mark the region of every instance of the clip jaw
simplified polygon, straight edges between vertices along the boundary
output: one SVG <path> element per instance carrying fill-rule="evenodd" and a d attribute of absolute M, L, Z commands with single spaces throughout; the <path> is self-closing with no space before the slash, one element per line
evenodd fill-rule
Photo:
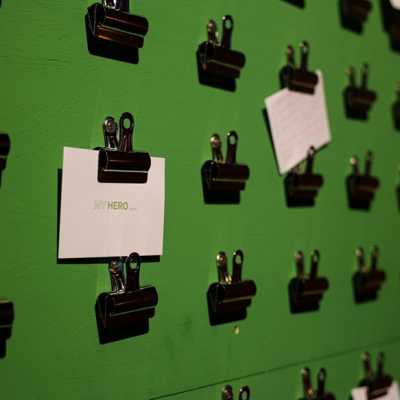
<path fill-rule="evenodd" d="M 349 84 L 344 91 L 344 97 L 346 116 L 349 118 L 361 120 L 367 120 L 369 111 L 376 100 L 377 96 L 375 92 L 368 89 L 368 84 L 369 68 L 368 64 L 364 64 L 362 70 L 361 86 L 356 86 L 356 76 L 354 67 L 350 67 L 348 71 Z"/>
<path fill-rule="evenodd" d="M 148 22 L 146 18 L 139 16 L 129 14 L 129 0 L 103 0 L 103 3 L 95 3 L 88 8 L 85 18 L 89 52 L 95 55 L 111 58 L 132 63 L 138 63 L 138 49 L 143 47 L 144 43 L 144 38 L 148 31 Z"/>
<path fill-rule="evenodd" d="M 292 313 L 298 313 L 318 310 L 320 306 L 320 302 L 329 286 L 328 280 L 323 277 L 318 277 L 318 267 L 320 256 L 318 249 L 313 251 L 311 258 L 311 269 L 309 274 L 306 274 L 304 270 L 304 254 L 299 250 L 295 255 L 295 259 L 297 271 L 297 276 L 290 281 L 288 286 L 290 307 Z"/>
<path fill-rule="evenodd" d="M 335 396 L 331 393 L 325 391 L 326 371 L 324 368 L 320 369 L 317 376 L 317 389 L 315 390 L 312 385 L 311 380 L 311 375 L 309 367 L 304 367 L 301 372 L 303 385 L 304 395 L 304 400 L 335 400 Z"/>
<path fill-rule="evenodd" d="M 140 256 L 136 253 L 132 253 L 126 258 L 124 275 L 124 264 L 122 260 L 113 261 L 109 263 L 109 269 L 111 281 L 112 291 L 108 293 L 101 293 L 98 297 L 96 303 L 96 316 L 99 334 L 99 339 L 101 344 L 107 343 L 139 335 L 146 334 L 149 330 L 149 319 L 155 315 L 155 308 L 158 302 L 158 295 L 155 287 L 151 286 L 140 287 L 139 279 L 140 269 Z"/>
<path fill-rule="evenodd" d="M 214 134 L 210 141 L 212 153 L 212 160 L 209 160 L 204 163 L 201 170 L 203 189 L 204 201 L 208 204 L 222 203 L 229 204 L 236 204 L 240 202 L 240 192 L 245 189 L 246 182 L 249 178 L 250 174 L 249 166 L 236 163 L 236 154 L 238 142 L 238 134 L 234 131 L 230 131 L 227 136 L 227 153 L 225 161 L 222 152 L 222 144 L 219 134 Z"/>
<path fill-rule="evenodd" d="M 12 330 L 12 326 L 14 319 L 14 308 L 13 303 L 7 300 L 0 300 L 0 358 L 4 358 L 6 355 L 6 342 L 11 336 Z"/>
<path fill-rule="evenodd" d="M 390 42 L 392 50 L 400 52 L 400 9 L 396 8 L 392 5 L 391 0 L 380 0 L 382 10 L 383 20 L 384 29 L 389 35 Z"/>
<path fill-rule="evenodd" d="M 400 130 L 400 81 L 397 86 L 396 95 L 396 99 L 394 103 L 392 108 L 393 114 L 393 118 L 394 126 L 396 130 Z"/>
<path fill-rule="evenodd" d="M 353 284 L 354 298 L 356 303 L 361 303 L 377 299 L 379 290 L 381 289 L 382 285 L 386 279 L 386 273 L 382 270 L 378 269 L 378 262 L 379 250 L 377 246 L 374 246 L 371 255 L 371 264 L 369 268 L 365 262 L 364 251 L 362 247 L 357 247 L 356 254 L 358 269 L 353 276 Z"/>
<path fill-rule="evenodd" d="M 247 317 L 247 309 L 251 304 L 252 299 L 256 293 L 256 283 L 252 280 L 242 280 L 243 251 L 237 249 L 233 256 L 233 271 L 231 276 L 228 272 L 227 263 L 227 258 L 225 252 L 219 252 L 217 258 L 218 282 L 210 284 L 207 293 L 207 297 L 210 326 L 236 321 L 243 320 Z"/>
<path fill-rule="evenodd" d="M 314 147 L 311 147 L 308 152 L 306 160 L 306 164 L 304 172 L 300 174 L 299 166 L 292 170 L 285 178 L 284 182 L 287 206 L 289 207 L 306 206 L 314 206 L 316 197 L 317 197 L 319 190 L 323 185 L 324 181 L 322 175 L 313 173 L 313 167 L 315 151 Z"/>
<path fill-rule="evenodd" d="M 364 370 L 364 379 L 360 382 L 359 387 L 367 387 L 368 400 L 376 399 L 386 395 L 393 381 L 392 377 L 384 372 L 383 363 L 384 365 L 384 356 L 382 352 L 378 354 L 377 359 L 377 368 L 375 374 L 372 369 L 371 364 L 371 358 L 369 353 L 365 352 L 362 358 Z"/>
<path fill-rule="evenodd" d="M 112 117 L 107 117 L 103 123 L 103 127 L 105 143 L 105 148 L 99 150 L 98 167 L 98 182 L 105 183 L 146 183 L 148 178 L 148 174 L 151 164 L 151 159 L 149 153 L 133 152 L 133 143 L 134 119 L 130 113 L 124 112 L 119 120 L 119 136 L 117 136 L 118 125 Z M 129 124 L 126 128 L 126 120 Z"/>
<path fill-rule="evenodd" d="M 371 175 L 371 170 L 373 158 L 371 151 L 368 151 L 366 157 L 364 174 L 361 174 L 359 170 L 359 162 L 357 156 L 352 156 L 350 161 L 352 168 L 352 173 L 347 177 L 346 182 L 348 198 L 348 203 L 350 208 L 354 209 L 369 210 L 373 199 L 374 199 L 375 193 L 379 187 L 379 179 Z"/>
<path fill-rule="evenodd" d="M 340 0 L 340 11 L 343 28 L 344 27 L 355 32 L 360 33 L 363 31 L 363 25 L 367 20 L 370 13 L 372 9 L 372 4 L 370 0 Z"/>
<path fill-rule="evenodd" d="M 11 145 L 10 143 L 10 139 L 8 135 L 4 133 L 0 133 L 0 186 L 1 184 L 2 171 L 6 168 L 7 157 L 9 153 Z"/>
<path fill-rule="evenodd" d="M 197 59 L 199 78 L 200 83 L 228 90 L 234 91 L 236 87 L 235 80 L 239 78 L 241 71 L 245 64 L 245 54 L 231 49 L 231 40 L 233 28 L 233 18 L 229 15 L 222 17 L 222 24 L 223 28 L 221 41 L 219 40 L 216 21 L 210 20 L 207 25 L 207 40 L 199 45 L 196 55 Z"/>
<path fill-rule="evenodd" d="M 318 75 L 314 72 L 308 70 L 308 59 L 310 50 L 308 42 L 304 41 L 300 45 L 300 50 L 301 54 L 300 65 L 296 66 L 295 61 L 294 49 L 290 44 L 287 48 L 286 57 L 287 55 L 287 65 L 283 67 L 280 73 L 281 86 L 289 89 L 290 90 L 308 94 L 314 94 L 316 85 L 318 84 Z"/>

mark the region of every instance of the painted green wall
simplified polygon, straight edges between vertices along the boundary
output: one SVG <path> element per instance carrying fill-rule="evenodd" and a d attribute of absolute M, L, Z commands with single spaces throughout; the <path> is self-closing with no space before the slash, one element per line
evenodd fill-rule
<path fill-rule="evenodd" d="M 382 28 L 379 8 L 376 4 L 361 36 L 341 29 L 336 1 L 308 0 L 304 11 L 278 0 L 245 2 L 236 0 L 212 0 L 132 1 L 132 12 L 147 17 L 151 25 L 137 66 L 88 55 L 83 18 L 90 0 L 60 1 L 5 0 L 0 9 L 0 74 L 1 90 L 0 129 L 11 134 L 12 148 L 0 193 L 0 294 L 15 301 L 16 317 L 6 359 L 0 361 L 0 388 L 2 399 L 146 399 L 182 393 L 176 397 L 218 399 L 222 384 L 250 384 L 254 397 L 296 399 L 301 391 L 299 371 L 305 364 L 313 368 L 328 367 L 328 386 L 342 399 L 361 376 L 360 355 L 363 350 L 386 351 L 388 371 L 400 377 L 399 260 L 398 234 L 400 223 L 394 191 L 397 180 L 399 134 L 393 130 L 390 111 L 400 64 L 400 57 L 389 50 L 388 39 Z M 57 213 L 57 169 L 62 167 L 62 146 L 90 148 L 102 145 L 101 123 L 106 115 L 119 116 L 124 110 L 134 113 L 137 122 L 136 147 L 167 158 L 166 187 L 165 247 L 161 262 L 145 264 L 141 281 L 156 285 L 160 300 L 148 335 L 104 346 L 99 345 L 93 308 L 97 295 L 110 287 L 106 265 L 62 265 L 56 263 Z M 323 174 L 326 182 L 313 209 L 287 209 L 262 112 L 264 97 L 278 90 L 278 69 L 283 65 L 286 44 L 297 44 L 305 38 L 311 45 L 310 67 L 323 70 L 333 141 L 316 159 L 316 169 Z M 215 256 L 220 249 L 231 253 L 239 247 L 245 252 L 244 276 L 255 280 L 259 289 L 246 321 L 239 324 L 240 334 L 234 334 L 234 325 L 209 327 L 205 295 L 208 285 L 216 279 Z M 238 160 L 250 164 L 251 178 L 238 206 L 203 205 L 200 178 L 200 166 L 209 156 L 209 138 L 214 131 L 223 134 L 232 128 L 240 134 Z M 199 85 L 195 63 L 195 50 L 205 38 L 205 23 L 229 13 L 234 17 L 233 47 L 246 53 L 247 61 L 235 94 Z M 294 274 L 293 253 L 300 248 L 308 255 L 315 247 L 321 251 L 320 271 L 329 278 L 331 286 L 318 313 L 292 316 L 288 309 L 287 283 Z M 381 264 L 389 278 L 376 303 L 355 306 L 352 299 L 351 275 L 355 268 L 354 250 L 358 244 L 369 250 L 375 243 L 381 247 Z M 344 182 L 351 154 L 363 156 L 368 148 L 375 152 L 374 172 L 382 184 L 370 213 L 348 210 Z M 347 121 L 343 113 L 342 90 L 347 83 L 345 69 L 353 63 L 357 68 L 367 60 L 371 65 L 370 85 L 379 95 L 368 122 Z"/>

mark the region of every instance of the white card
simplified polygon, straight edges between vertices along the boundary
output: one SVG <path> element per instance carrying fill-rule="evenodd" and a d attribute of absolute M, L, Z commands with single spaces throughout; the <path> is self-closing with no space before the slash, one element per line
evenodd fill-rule
<path fill-rule="evenodd" d="M 321 71 L 317 71 L 319 81 L 313 95 L 289 90 L 285 88 L 270 96 L 265 99 L 265 103 L 269 119 L 273 143 L 278 163 L 279 173 L 283 174 L 289 171 L 305 159 L 311 146 L 318 149 L 331 142 L 331 136 L 325 100 L 324 86 L 323 77 Z"/>
<path fill-rule="evenodd" d="M 400 10 L 400 0 L 390 0 L 390 2 L 393 8 L 398 9 L 396 10 Z"/>
<path fill-rule="evenodd" d="M 378 398 L 375 400 L 400 400 L 398 383 L 397 382 L 393 382 L 386 395 Z M 352 389 L 351 393 L 352 397 L 353 400 L 368 400 L 367 389 L 366 387 L 361 387 L 353 389 Z"/>
<path fill-rule="evenodd" d="M 62 181 L 60 218 L 59 247 L 58 257 L 62 259 L 81 258 L 102 258 L 127 256 L 134 251 L 143 256 L 148 255 L 163 255 L 164 201 L 165 159 L 151 157 L 151 167 L 148 174 L 148 180 L 146 184 L 135 184 L 101 183 L 97 182 L 98 151 L 65 147 L 64 151 Z"/>

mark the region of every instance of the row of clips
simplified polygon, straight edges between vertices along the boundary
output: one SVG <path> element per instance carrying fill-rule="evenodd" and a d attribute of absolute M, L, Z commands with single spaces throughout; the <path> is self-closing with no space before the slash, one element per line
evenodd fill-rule
<path fill-rule="evenodd" d="M 359 383 L 358 387 L 366 387 L 367 399 L 370 400 L 377 399 L 387 395 L 393 382 L 392 376 L 384 372 L 384 356 L 382 352 L 377 355 L 377 365 L 375 371 L 372 367 L 371 362 L 371 355 L 366 351 L 362 356 L 362 361 L 364 372 L 364 376 Z M 321 368 L 318 372 L 316 385 L 312 384 L 311 372 L 308 367 L 304 367 L 301 371 L 301 380 L 303 388 L 303 396 L 300 400 L 335 400 L 335 395 L 326 389 L 327 372 L 325 368 Z M 226 385 L 222 390 L 221 400 L 234 400 L 234 393 L 231 385 Z M 250 400 L 250 386 L 242 386 L 239 391 L 239 400 Z"/>
<path fill-rule="evenodd" d="M 149 321 L 155 314 L 155 310 L 158 303 L 158 294 L 155 286 L 147 286 L 141 287 L 139 279 L 141 259 L 138 253 L 133 253 L 125 259 L 115 260 L 109 263 L 109 270 L 111 281 L 111 291 L 102 293 L 98 296 L 95 309 L 100 344 L 108 343 L 126 338 L 144 334 L 149 331 Z M 256 294 L 257 290 L 255 281 L 250 279 L 243 279 L 242 275 L 244 258 L 243 252 L 239 249 L 234 252 L 232 260 L 232 269 L 229 273 L 227 254 L 222 251 L 217 254 L 216 261 L 218 279 L 209 286 L 206 295 L 210 325 L 214 326 L 246 319 L 248 310 Z M 296 276 L 289 281 L 288 288 L 290 309 L 292 313 L 300 313 L 314 311 L 320 309 L 320 303 L 329 287 L 328 279 L 318 275 L 318 268 L 321 254 L 316 250 L 312 253 L 310 271 L 306 273 L 304 263 L 304 254 L 300 251 L 295 254 Z M 355 303 L 362 303 L 376 299 L 383 283 L 387 279 L 384 271 L 378 268 L 378 248 L 374 247 L 371 256 L 371 264 L 366 263 L 363 249 L 359 247 L 356 252 L 358 267 L 352 278 L 354 297 Z"/>

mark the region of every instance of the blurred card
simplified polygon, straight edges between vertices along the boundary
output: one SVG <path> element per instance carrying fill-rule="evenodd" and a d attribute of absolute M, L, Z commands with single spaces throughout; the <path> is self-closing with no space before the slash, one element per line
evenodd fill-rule
<path fill-rule="evenodd" d="M 386 395 L 379 397 L 373 400 L 400 400 L 398 383 L 397 382 L 393 382 L 393 383 L 390 387 Z M 361 387 L 353 389 L 352 389 L 351 393 L 352 397 L 353 400 L 368 400 L 368 398 L 367 387 Z"/>
<path fill-rule="evenodd" d="M 269 120 L 273 144 L 278 164 L 279 174 L 285 174 L 306 158 L 309 149 L 312 145 L 316 150 L 328 144 L 331 140 L 331 136 L 325 99 L 323 75 L 321 71 L 317 71 L 319 80 L 314 94 L 306 94 L 290 90 L 285 88 L 270 96 L 265 99 L 265 103 Z"/>

